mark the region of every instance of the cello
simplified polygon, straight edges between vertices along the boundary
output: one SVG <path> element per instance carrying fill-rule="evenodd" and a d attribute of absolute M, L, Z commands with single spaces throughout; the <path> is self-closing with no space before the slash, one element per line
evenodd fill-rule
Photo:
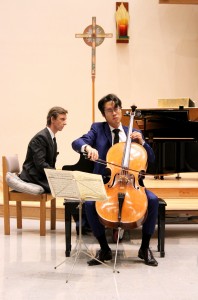
<path fill-rule="evenodd" d="M 132 229 L 141 226 L 146 219 L 148 203 L 144 187 L 139 184 L 139 179 L 141 171 L 145 172 L 147 167 L 147 153 L 143 146 L 135 142 L 131 142 L 131 135 L 133 128 L 133 124 L 136 106 L 131 106 L 132 110 L 130 116 L 129 129 L 127 135 L 126 142 L 121 142 L 113 145 L 109 150 L 106 157 L 107 167 L 111 172 L 111 176 L 109 182 L 105 184 L 105 187 L 107 195 L 107 200 L 102 202 L 98 201 L 96 203 L 96 210 L 103 225 L 112 228 Z"/>

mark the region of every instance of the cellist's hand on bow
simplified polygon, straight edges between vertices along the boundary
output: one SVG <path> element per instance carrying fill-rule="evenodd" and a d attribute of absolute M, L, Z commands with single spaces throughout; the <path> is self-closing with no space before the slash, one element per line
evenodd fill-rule
<path fill-rule="evenodd" d="M 99 157 L 98 152 L 97 150 L 93 148 L 89 145 L 88 144 L 85 148 L 85 152 L 87 153 L 88 160 L 89 159 L 93 161 L 98 160 Z"/>
<path fill-rule="evenodd" d="M 141 133 L 137 131 L 133 131 L 131 134 L 131 136 L 130 136 L 132 140 L 133 140 L 141 145 L 143 145 L 145 141 L 144 140 Z"/>

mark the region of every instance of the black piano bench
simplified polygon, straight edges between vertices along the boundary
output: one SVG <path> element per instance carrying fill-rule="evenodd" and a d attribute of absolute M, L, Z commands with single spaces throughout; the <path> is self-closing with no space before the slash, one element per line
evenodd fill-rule
<path fill-rule="evenodd" d="M 65 239 L 66 245 L 65 256 L 68 257 L 70 256 L 71 248 L 72 247 L 71 242 L 71 233 L 72 215 L 79 214 L 78 208 L 78 203 L 76 202 L 70 202 L 65 200 L 64 202 L 65 210 Z M 158 221 L 157 219 L 158 227 L 158 232 L 157 230 L 158 238 L 158 244 L 157 248 L 160 253 L 160 257 L 164 257 L 165 255 L 165 208 L 167 204 L 166 203 L 163 199 L 159 198 Z"/>

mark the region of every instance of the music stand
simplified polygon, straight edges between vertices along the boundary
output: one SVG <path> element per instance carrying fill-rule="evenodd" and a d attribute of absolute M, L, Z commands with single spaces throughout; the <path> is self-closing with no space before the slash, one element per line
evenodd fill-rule
<path fill-rule="evenodd" d="M 52 195 L 55 197 L 62 197 L 67 200 L 72 201 L 79 201 L 79 238 L 76 247 L 76 252 L 71 256 L 75 256 L 74 262 L 66 282 L 67 283 L 73 271 L 78 258 L 81 252 L 82 253 L 108 267 L 112 268 L 113 267 L 99 260 L 93 256 L 84 242 L 82 238 L 82 206 L 85 201 L 103 201 L 107 200 L 107 197 L 103 181 L 101 175 L 77 171 L 56 170 L 52 169 L 44 169 L 48 180 Z M 66 259 L 62 262 L 53 268 L 56 269 L 66 261 Z M 82 244 L 84 244 L 86 251 L 82 250 Z M 114 263 L 113 272 L 117 271 L 119 273 L 115 268 L 115 264 Z"/>

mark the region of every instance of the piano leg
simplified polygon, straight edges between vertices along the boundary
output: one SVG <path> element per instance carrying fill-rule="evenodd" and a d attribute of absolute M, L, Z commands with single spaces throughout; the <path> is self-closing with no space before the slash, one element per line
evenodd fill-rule
<path fill-rule="evenodd" d="M 163 199 L 159 198 L 158 218 L 158 252 L 160 252 L 160 257 L 164 257 L 165 255 L 165 209 L 167 204 L 166 203 Z"/>
<path fill-rule="evenodd" d="M 162 175 L 156 175 L 155 174 L 154 179 L 158 180 L 156 179 L 164 180 L 164 176 Z"/>
<path fill-rule="evenodd" d="M 181 175 L 180 177 L 179 173 L 177 173 L 176 179 L 179 179 L 177 180 L 181 179 Z"/>
<path fill-rule="evenodd" d="M 77 210 L 78 203 L 70 202 L 69 202 L 65 200 L 64 202 L 65 210 L 65 239 L 66 245 L 65 256 L 68 257 L 70 256 L 71 248 L 72 248 L 71 241 L 71 234 L 72 218 L 72 214 L 76 214 L 76 210 Z"/>

